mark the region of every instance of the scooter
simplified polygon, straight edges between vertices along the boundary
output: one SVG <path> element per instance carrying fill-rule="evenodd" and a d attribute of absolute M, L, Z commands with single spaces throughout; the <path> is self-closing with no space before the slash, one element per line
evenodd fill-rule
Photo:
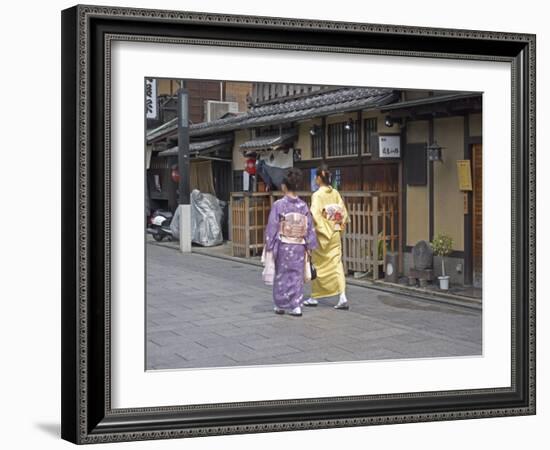
<path fill-rule="evenodd" d="M 147 229 L 147 233 L 152 235 L 155 241 L 161 242 L 166 236 L 170 240 L 174 240 L 174 236 L 170 226 L 173 216 L 171 212 L 162 210 L 158 210 L 153 213 L 150 219 L 148 228 Z"/>

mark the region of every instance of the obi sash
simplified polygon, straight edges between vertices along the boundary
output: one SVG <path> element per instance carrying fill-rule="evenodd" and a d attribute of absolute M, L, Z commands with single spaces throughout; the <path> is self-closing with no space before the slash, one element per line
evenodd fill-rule
<path fill-rule="evenodd" d="M 333 223 L 334 231 L 340 231 L 342 228 L 341 224 L 342 224 L 344 216 L 344 211 L 341 205 L 337 204 L 330 204 L 325 206 L 324 210 L 323 210 L 326 218 Z"/>
<path fill-rule="evenodd" d="M 280 214 L 279 231 L 279 235 L 281 242 L 292 244 L 305 244 L 305 238 L 307 231 L 307 218 L 304 214 L 297 213 Z"/>

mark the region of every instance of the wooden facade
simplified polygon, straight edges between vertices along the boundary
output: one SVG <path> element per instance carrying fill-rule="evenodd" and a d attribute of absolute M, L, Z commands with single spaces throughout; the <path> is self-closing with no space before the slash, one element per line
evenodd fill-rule
<path fill-rule="evenodd" d="M 348 271 L 370 272 L 376 277 L 387 251 L 399 252 L 399 274 L 406 275 L 412 263 L 411 249 L 419 240 L 431 241 L 437 232 L 449 234 L 454 242 L 450 266 L 452 283 L 480 285 L 482 266 L 482 218 L 481 95 L 476 93 L 413 91 L 394 91 L 388 103 L 342 111 L 325 104 L 317 116 L 311 115 L 300 119 L 300 110 L 309 108 L 306 97 L 317 94 L 346 104 L 349 99 L 349 87 L 343 101 L 337 87 L 265 83 L 222 82 L 241 94 L 248 91 L 250 121 L 235 121 L 234 128 L 228 129 L 225 124 L 212 127 L 210 138 L 221 132 L 232 132 L 234 136 L 231 160 L 231 181 L 230 235 L 235 256 L 248 257 L 261 254 L 265 226 L 271 205 L 280 193 L 243 193 L 243 173 L 246 161 L 242 145 L 261 136 L 282 135 L 285 130 L 293 129 L 293 142 L 285 142 L 285 151 L 292 150 L 294 155 L 293 165 L 303 171 L 302 197 L 309 202 L 316 168 L 325 163 L 333 175 L 333 184 L 343 196 L 350 214 L 350 222 L 343 239 L 344 264 Z M 457 185 L 456 160 L 471 160 L 474 191 L 461 193 Z M 382 136 L 392 136 L 400 150 L 392 154 L 381 150 Z M 430 161 L 427 157 L 427 147 L 435 142 L 443 148 L 441 161 Z M 281 151 L 280 144 L 270 149 L 253 147 L 248 145 L 248 158 L 266 151 Z M 219 82 L 205 82 L 196 89 L 214 90 L 220 87 Z M 260 115 L 253 115 L 257 109 L 270 111 L 260 117 L 270 117 L 270 121 L 259 125 Z M 197 128 L 197 135 L 202 138 L 207 135 L 203 125 Z M 257 179 L 255 189 L 262 191 L 264 184 Z M 199 91 L 192 96 L 200 97 Z"/>
<path fill-rule="evenodd" d="M 343 192 L 342 195 L 348 211 L 349 219 L 342 237 L 343 245 L 343 256 L 344 268 L 349 272 L 363 272 L 370 273 L 373 279 L 378 279 L 380 271 L 383 267 L 387 251 L 400 252 L 399 219 L 399 199 L 397 193 L 362 192 Z"/>
<path fill-rule="evenodd" d="M 183 83 L 189 94 L 189 119 L 191 123 L 199 123 L 205 121 L 205 101 L 210 100 L 222 101 L 223 97 L 224 87 L 223 82 L 218 81 L 187 80 Z"/>
<path fill-rule="evenodd" d="M 399 198 L 397 193 L 363 192 L 340 192 L 347 207 L 349 219 L 342 234 L 343 263 L 346 272 L 368 272 L 376 280 L 379 276 L 379 269 L 383 267 L 387 251 L 399 252 L 402 247 L 399 232 Z M 263 193 L 259 192 L 253 193 L 233 192 L 231 198 L 232 256 L 248 258 L 260 255 L 263 249 L 265 229 L 273 202 L 282 196 L 283 192 Z M 311 191 L 302 191 L 297 193 L 307 204 L 311 204 Z"/>

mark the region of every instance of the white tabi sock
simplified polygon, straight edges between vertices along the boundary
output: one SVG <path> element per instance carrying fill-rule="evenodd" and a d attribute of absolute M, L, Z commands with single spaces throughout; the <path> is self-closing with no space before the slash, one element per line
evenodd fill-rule
<path fill-rule="evenodd" d="M 341 305 L 347 303 L 348 300 L 347 299 L 345 292 L 344 292 L 340 294 L 339 298 L 338 305 Z"/>

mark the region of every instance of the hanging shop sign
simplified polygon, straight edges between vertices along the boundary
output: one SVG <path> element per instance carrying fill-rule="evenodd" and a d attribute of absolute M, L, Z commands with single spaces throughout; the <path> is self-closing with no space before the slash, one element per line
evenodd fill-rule
<path fill-rule="evenodd" d="M 401 145 L 401 135 L 379 135 L 379 158 L 401 158 L 401 153 L 400 149 Z"/>
<path fill-rule="evenodd" d="M 158 119 L 157 96 L 157 79 L 146 79 L 145 83 L 145 87 L 146 101 L 145 100 L 146 108 L 146 119 Z"/>
<path fill-rule="evenodd" d="M 470 160 L 456 160 L 459 186 L 459 190 L 464 191 L 472 191 L 472 186 L 471 167 Z"/>

